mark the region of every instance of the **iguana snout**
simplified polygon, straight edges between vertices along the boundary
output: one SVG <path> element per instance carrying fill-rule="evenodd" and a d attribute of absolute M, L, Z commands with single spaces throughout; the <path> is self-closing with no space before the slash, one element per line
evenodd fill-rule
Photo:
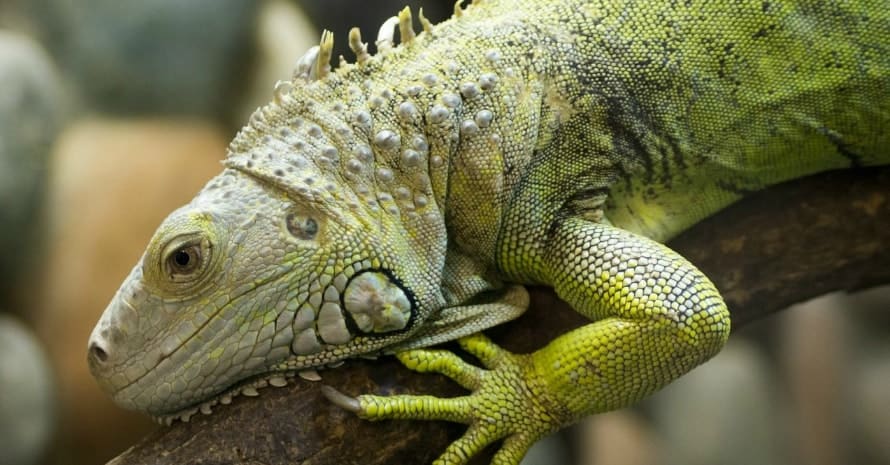
<path fill-rule="evenodd" d="M 263 370 L 268 363 L 284 359 L 289 355 L 286 344 L 275 338 L 275 321 L 269 322 L 268 316 L 275 303 L 308 277 L 295 271 L 308 263 L 320 248 L 313 238 L 324 227 L 314 223 L 306 208 L 298 212 L 294 205 L 250 177 L 233 171 L 226 171 L 211 181 L 192 202 L 172 213 L 159 227 L 141 258 L 107 307 L 90 337 L 88 358 L 91 370 L 101 386 L 123 406 L 156 414 L 165 414 L 180 409 L 230 386 L 235 380 Z M 289 229 L 296 229 L 300 237 L 294 235 Z"/>

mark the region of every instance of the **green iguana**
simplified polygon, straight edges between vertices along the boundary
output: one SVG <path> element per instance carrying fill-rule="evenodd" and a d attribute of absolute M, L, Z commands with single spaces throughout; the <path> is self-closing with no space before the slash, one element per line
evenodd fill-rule
<path fill-rule="evenodd" d="M 292 80 L 276 84 L 273 102 L 259 109 L 231 144 L 224 168 L 191 202 L 167 217 L 98 323 L 88 345 L 93 375 L 119 404 L 169 421 L 229 400 L 234 393 L 256 394 L 256 386 L 284 384 L 284 375 L 362 355 L 393 353 L 412 370 L 442 372 L 473 392 L 456 400 L 421 396 L 347 396 L 327 387 L 328 398 L 366 418 L 438 419 L 468 423 L 467 433 L 446 449 L 436 464 L 461 464 L 491 442 L 505 439 L 492 463 L 516 464 L 536 439 L 588 415 L 633 404 L 718 353 L 731 331 L 728 309 L 707 276 L 660 243 L 753 190 L 820 171 L 890 163 L 890 10 L 884 0 L 839 1 L 479 0 L 464 8 L 458 2 L 452 19 L 434 26 L 420 14 L 423 32 L 416 34 L 407 8 L 382 26 L 376 55 L 370 57 L 357 29 L 348 36 L 357 63 L 329 67 L 333 38 L 329 33 L 299 61 Z M 546 284 L 592 323 L 564 334 L 532 354 L 510 354 L 478 333 L 522 314 L 529 302 L 524 284 Z M 449 352 L 421 348 L 455 339 L 486 368 L 471 365 Z M 399 30 L 401 45 L 393 45 L 394 28 Z"/>

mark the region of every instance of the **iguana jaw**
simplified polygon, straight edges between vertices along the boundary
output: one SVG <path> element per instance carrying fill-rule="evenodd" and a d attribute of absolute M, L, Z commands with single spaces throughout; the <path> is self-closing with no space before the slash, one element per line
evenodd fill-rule
<path fill-rule="evenodd" d="M 192 388 L 166 389 L 162 386 L 174 386 L 178 379 L 200 379 L 190 377 L 188 368 L 183 368 L 183 361 L 189 362 L 219 358 L 211 348 L 234 346 L 225 342 L 198 344 L 183 344 L 160 359 L 154 367 L 137 375 L 137 379 L 130 381 L 116 373 L 127 372 L 127 364 L 122 365 L 114 372 L 107 367 L 99 367 L 94 359 L 90 357 L 90 367 L 102 387 L 122 407 L 146 412 L 161 423 L 168 424 L 177 419 L 186 421 L 197 412 L 208 414 L 214 406 L 229 403 L 233 397 L 240 395 L 255 396 L 258 389 L 270 386 L 280 387 L 287 384 L 287 379 L 296 375 L 309 380 L 317 379 L 316 369 L 340 365 L 342 359 L 359 355 L 373 355 L 409 336 L 409 331 L 377 335 L 359 336 L 342 345 L 327 345 L 315 354 L 295 355 L 289 345 L 275 345 L 258 359 L 250 358 L 241 366 L 236 375 L 218 378 L 215 383 L 199 384 Z M 275 291 L 289 277 L 285 275 L 278 276 L 234 299 L 216 312 L 215 317 L 231 320 L 246 303 L 256 295 Z M 91 340 L 101 339 L 103 335 L 129 326 L 115 318 L 134 307 L 117 295 L 95 330 Z M 223 332 L 208 337 L 217 337 L 221 341 L 232 341 L 235 331 Z M 157 353 L 165 343 L 156 341 L 153 345 L 147 346 L 142 353 Z M 120 294 L 133 294 L 125 285 Z M 203 337 L 197 334 L 190 340 L 198 340 Z M 239 358 L 237 352 L 229 358 Z M 249 360 L 257 360 L 252 367 Z M 138 277 L 138 269 L 133 272 Z"/>
<path fill-rule="evenodd" d="M 173 413 L 150 415 L 158 423 L 168 426 L 177 421 L 189 422 L 191 417 L 199 413 L 206 415 L 213 413 L 213 409 L 218 406 L 230 404 L 235 397 L 242 395 L 248 397 L 254 397 L 259 395 L 261 389 L 269 387 L 283 387 L 290 383 L 297 376 L 308 381 L 317 381 L 322 380 L 315 368 L 310 368 L 296 372 L 291 370 L 281 372 L 273 371 L 264 373 L 246 379 L 212 397 Z M 335 362 L 332 366 L 339 364 Z"/>

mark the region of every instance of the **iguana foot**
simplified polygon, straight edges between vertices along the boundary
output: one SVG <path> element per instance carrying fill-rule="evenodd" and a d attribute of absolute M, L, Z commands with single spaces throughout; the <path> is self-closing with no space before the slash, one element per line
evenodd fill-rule
<path fill-rule="evenodd" d="M 470 426 L 463 436 L 451 444 L 433 464 L 438 465 L 458 465 L 467 463 L 471 457 L 493 442 L 504 438 L 503 445 L 493 458 L 492 465 L 517 465 L 529 447 L 541 437 L 558 429 L 571 419 L 558 416 L 562 410 L 556 403 L 547 400 L 546 389 L 535 374 L 531 356 L 513 354 L 499 347 L 484 336 L 477 334 L 458 340 L 462 347 L 480 360 L 486 369 L 470 365 L 451 352 L 440 350 L 410 350 L 396 355 L 407 368 L 420 372 L 436 372 L 446 375 L 473 392 L 466 396 L 454 398 L 439 398 L 431 396 L 398 395 L 390 396 L 362 395 L 352 399 L 327 386 L 323 392 L 332 401 L 368 420 L 406 419 L 443 420 L 465 423 Z"/>

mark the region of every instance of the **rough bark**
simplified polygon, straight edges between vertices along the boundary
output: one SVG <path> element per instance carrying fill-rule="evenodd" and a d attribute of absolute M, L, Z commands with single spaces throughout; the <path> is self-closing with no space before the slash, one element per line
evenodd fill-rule
<path fill-rule="evenodd" d="M 753 195 L 701 223 L 669 243 L 698 266 L 720 287 L 732 311 L 734 329 L 795 303 L 832 291 L 862 289 L 890 281 L 890 167 L 826 173 L 778 186 Z M 324 382 L 350 394 L 418 392 L 444 396 L 461 395 L 461 388 L 439 376 L 411 374 L 389 357 L 376 361 L 356 361 L 322 373 L 323 382 L 300 381 L 281 389 L 263 389 L 259 398 L 238 398 L 212 415 L 193 417 L 192 422 L 161 429 L 111 462 L 115 465 L 152 464 L 266 464 L 270 465 L 429 464 L 446 445 L 461 434 L 463 426 L 437 422 L 396 421 L 376 423 L 362 421 L 328 403 L 318 390 Z M 513 350 L 531 351 L 564 330 L 584 321 L 546 289 L 534 289 L 532 309 L 520 319 L 490 332 L 493 338 Z"/>

